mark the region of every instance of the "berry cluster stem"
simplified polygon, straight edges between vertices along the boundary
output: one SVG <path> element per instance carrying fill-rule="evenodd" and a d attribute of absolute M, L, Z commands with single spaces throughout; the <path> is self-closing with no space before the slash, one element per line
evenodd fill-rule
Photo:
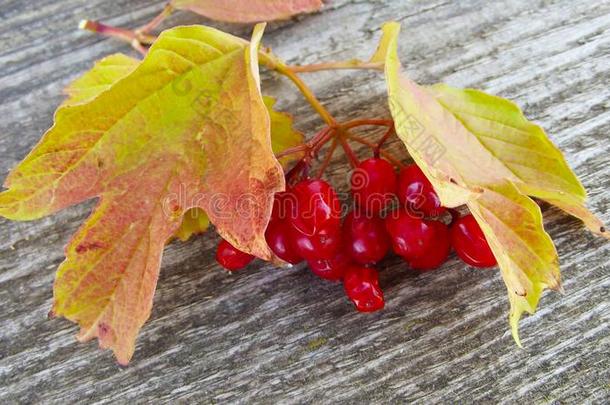
<path fill-rule="evenodd" d="M 390 152 L 378 149 L 378 144 L 373 143 L 366 139 L 360 137 L 356 135 L 350 134 L 350 139 L 356 142 L 369 147 L 375 152 L 377 152 L 383 157 L 399 168 L 403 168 L 404 164 L 397 158 L 393 156 Z"/>
<path fill-rule="evenodd" d="M 360 163 L 358 159 L 346 140 L 347 136 L 350 136 L 345 132 L 344 132 L 338 136 L 339 141 L 345 153 L 348 158 L 350 165 L 352 168 L 356 168 L 359 164 Z"/>
<path fill-rule="evenodd" d="M 321 178 L 331 161 L 338 144 L 337 138 L 333 138 L 332 142 L 329 148 L 321 165 L 317 174 L 317 178 Z"/>
<path fill-rule="evenodd" d="M 279 62 L 273 69 L 282 74 L 291 80 L 322 119 L 329 127 L 333 128 L 337 126 L 336 120 L 320 102 L 304 81 L 293 71 L 285 65 Z"/>

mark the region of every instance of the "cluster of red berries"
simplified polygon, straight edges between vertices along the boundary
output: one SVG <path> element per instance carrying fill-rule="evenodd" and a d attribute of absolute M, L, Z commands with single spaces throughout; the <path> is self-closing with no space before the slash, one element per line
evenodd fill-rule
<path fill-rule="evenodd" d="M 475 267 L 492 267 L 496 261 L 480 228 L 472 215 L 460 216 L 453 212 L 450 226 L 441 220 L 447 210 L 441 203 L 431 184 L 416 164 L 405 166 L 397 176 L 393 166 L 386 159 L 372 158 L 360 163 L 351 175 L 351 190 L 355 208 L 347 214 L 341 224 L 341 204 L 334 189 L 325 180 L 315 179 L 302 180 L 284 192 L 276 194 L 271 218 L 265 236 L 270 249 L 281 259 L 293 265 L 305 260 L 314 274 L 326 280 L 342 280 L 346 294 L 360 312 L 372 312 L 384 307 L 384 297 L 379 285 L 377 271 L 373 266 L 385 257 L 390 248 L 407 262 L 412 269 L 426 271 L 438 268 L 447 258 L 452 247 L 463 261 Z M 242 252 L 223 240 L 218 247 L 216 259 L 222 266 L 232 271 L 245 267 L 254 257 Z M 400 204 L 398 210 L 391 207 L 397 198 Z"/>

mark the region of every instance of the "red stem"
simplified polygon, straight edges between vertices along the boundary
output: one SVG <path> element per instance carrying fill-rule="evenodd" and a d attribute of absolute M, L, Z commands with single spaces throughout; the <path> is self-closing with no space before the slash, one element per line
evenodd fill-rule
<path fill-rule="evenodd" d="M 359 160 L 358 159 L 344 137 L 339 134 L 338 138 L 341 145 L 348 158 L 349 161 L 352 168 L 356 168 L 359 164 Z"/>
<path fill-rule="evenodd" d="M 309 147 L 307 144 L 302 144 L 294 147 L 288 148 L 284 150 L 276 155 L 276 159 L 279 159 L 292 154 L 308 151 Z"/>
<path fill-rule="evenodd" d="M 381 156 L 382 156 L 399 168 L 403 168 L 405 166 L 399 159 L 395 157 L 390 153 L 381 149 L 379 152 Z M 378 146 L 377 145 L 365 139 L 359 137 L 355 135 L 350 135 L 350 139 L 354 141 L 362 144 L 374 149 Z"/>
<path fill-rule="evenodd" d="M 337 142 L 337 138 L 333 138 L 333 140 L 328 151 L 320 168 L 317 175 L 317 178 L 321 178 L 329 164 L 333 156 L 335 151 L 338 144 Z"/>
<path fill-rule="evenodd" d="M 318 140 L 316 145 L 312 146 L 312 151 L 311 153 L 312 157 L 317 157 L 317 155 L 319 151 L 326 143 L 332 139 L 334 139 L 334 129 L 330 128 L 329 129 L 329 130 L 325 132 L 323 136 Z"/>
<path fill-rule="evenodd" d="M 79 25 L 79 29 L 87 30 L 107 36 L 117 38 L 130 43 L 134 40 L 138 40 L 134 32 L 129 30 L 124 29 L 111 26 L 101 23 L 97 21 L 89 20 L 82 20 Z"/>
<path fill-rule="evenodd" d="M 146 34 L 158 27 L 162 22 L 166 18 L 173 12 L 173 6 L 169 2 L 160 13 L 145 25 L 137 29 L 135 32 L 138 33 Z"/>
<path fill-rule="evenodd" d="M 392 126 L 388 128 L 386 132 L 383 136 L 378 142 L 377 145 L 374 150 L 375 157 L 379 158 L 380 150 L 381 148 L 386 141 L 394 132 L 394 126 Z"/>
<path fill-rule="evenodd" d="M 137 32 L 108 25 L 92 20 L 82 20 L 79 25 L 80 29 L 91 31 L 99 34 L 118 39 L 130 43 L 133 48 L 143 55 L 146 55 L 148 49 L 142 44 L 151 44 L 157 38 L 146 34 L 145 33 Z"/>

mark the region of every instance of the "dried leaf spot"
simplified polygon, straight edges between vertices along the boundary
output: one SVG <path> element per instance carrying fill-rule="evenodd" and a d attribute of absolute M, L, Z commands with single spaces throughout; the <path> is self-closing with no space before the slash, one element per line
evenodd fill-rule
<path fill-rule="evenodd" d="M 105 248 L 105 245 L 101 243 L 97 242 L 85 242 L 76 246 L 75 251 L 80 254 L 93 250 L 96 250 Z"/>
<path fill-rule="evenodd" d="M 102 339 L 107 336 L 110 331 L 110 327 L 105 323 L 101 322 L 98 325 L 98 335 L 100 339 Z"/>

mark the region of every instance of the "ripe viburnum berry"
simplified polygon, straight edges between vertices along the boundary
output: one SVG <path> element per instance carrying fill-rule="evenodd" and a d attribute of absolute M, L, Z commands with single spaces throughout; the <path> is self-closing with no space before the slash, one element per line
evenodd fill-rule
<path fill-rule="evenodd" d="M 351 259 L 349 255 L 340 248 L 337 253 L 330 259 L 323 259 L 309 260 L 308 264 L 311 271 L 318 276 L 324 279 L 331 280 L 340 280 L 351 263 Z"/>
<path fill-rule="evenodd" d="M 292 226 L 291 233 L 291 242 L 295 252 L 306 260 L 331 259 L 339 249 L 341 242 L 341 237 L 340 228 L 338 229 L 329 231 L 323 230 L 312 235 L 307 235 Z"/>
<path fill-rule="evenodd" d="M 412 213 L 422 214 L 419 216 L 439 216 L 446 210 L 441 204 L 440 200 L 433 187 L 420 168 L 415 164 L 410 164 L 402 169 L 399 174 L 397 195 L 400 202 L 409 209 Z"/>
<path fill-rule="evenodd" d="M 370 158 L 360 163 L 353 171 L 351 177 L 351 190 L 355 204 L 359 207 L 361 211 L 377 214 L 389 205 L 395 197 L 397 189 L 397 177 L 393 166 L 386 160 L 379 158 Z"/>
<path fill-rule="evenodd" d="M 458 219 L 452 224 L 450 232 L 451 236 L 451 243 L 457 254 L 464 262 L 472 266 L 482 268 L 495 266 L 497 262 L 482 231 L 473 215 L 469 214 Z"/>
<path fill-rule="evenodd" d="M 305 235 L 311 236 L 321 232 L 332 233 L 340 228 L 340 221 L 341 209 L 340 202 L 334 190 L 328 183 L 323 180 L 317 179 L 308 179 L 300 182 L 295 185 L 293 189 L 296 203 L 296 208 L 293 223 L 294 227 Z"/>
<path fill-rule="evenodd" d="M 348 251 L 354 261 L 364 265 L 373 264 L 384 258 L 390 247 L 390 239 L 384 225 L 384 221 L 378 217 L 356 211 L 352 211 L 345 218 L 342 230 L 343 234 L 344 249 Z"/>
<path fill-rule="evenodd" d="M 363 312 L 371 312 L 379 310 L 384 307 L 384 296 L 378 282 L 378 274 L 375 269 L 367 267 L 353 266 L 349 266 L 346 271 L 343 278 L 344 289 L 347 296 L 353 303 L 358 311 Z"/>
<path fill-rule="evenodd" d="M 450 251 L 450 246 L 449 233 L 446 225 L 440 221 L 420 219 L 412 216 L 413 214 L 406 210 L 401 210 L 392 213 L 387 217 L 385 222 L 390 238 L 394 252 L 402 257 L 410 264 L 412 268 L 419 270 L 429 270 L 439 267 L 446 259 Z"/>
<path fill-rule="evenodd" d="M 442 265 L 446 261 L 451 249 L 451 246 L 448 226 L 440 221 L 431 220 L 426 221 L 426 225 L 431 228 L 431 232 L 433 233 L 433 245 L 429 247 L 423 255 L 417 258 L 408 261 L 410 267 L 419 271 L 427 271 L 435 269 Z"/>
<path fill-rule="evenodd" d="M 426 252 L 429 247 L 433 245 L 435 235 L 427 221 L 413 216 L 409 211 L 402 209 L 389 214 L 385 221 L 386 228 L 389 234 L 393 249 L 396 254 L 410 260 L 422 257 Z"/>
<path fill-rule="evenodd" d="M 289 221 L 283 221 L 279 219 L 272 219 L 268 225 L 265 235 L 266 241 L 269 247 L 274 253 L 277 256 L 281 259 L 291 264 L 296 264 L 302 261 L 302 258 L 294 246 L 292 239 L 291 225 Z"/>
<path fill-rule="evenodd" d="M 222 239 L 217 248 L 216 257 L 217 262 L 226 269 L 232 271 L 240 270 L 249 264 L 255 257 L 236 248 L 224 239 Z"/>

